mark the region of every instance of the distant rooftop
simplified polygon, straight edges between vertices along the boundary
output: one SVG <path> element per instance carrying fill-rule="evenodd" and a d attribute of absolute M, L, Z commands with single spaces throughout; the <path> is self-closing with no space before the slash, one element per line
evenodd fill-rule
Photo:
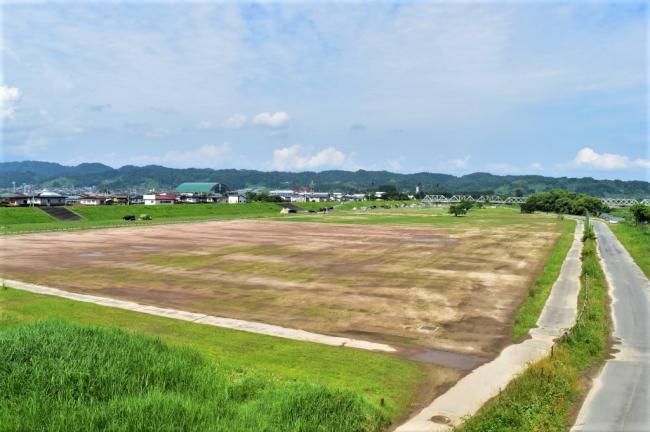
<path fill-rule="evenodd" d="M 222 194 L 228 191 L 228 187 L 225 185 L 220 183 L 204 182 L 187 182 L 179 185 L 175 190 L 176 193 L 199 193 L 203 194 L 216 193 L 220 193 Z"/>

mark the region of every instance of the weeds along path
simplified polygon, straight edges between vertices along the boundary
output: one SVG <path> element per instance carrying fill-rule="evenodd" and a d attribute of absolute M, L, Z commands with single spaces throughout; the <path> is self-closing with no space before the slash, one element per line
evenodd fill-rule
<path fill-rule="evenodd" d="M 6 279 L 1 279 L 2 285 L 12 288 L 47 295 L 59 297 L 137 312 L 201 324 L 243 331 L 289 339 L 316 343 L 333 346 L 347 347 L 380 352 L 394 352 L 397 350 L 390 345 L 349 338 L 332 336 L 309 332 L 301 330 L 256 322 L 212 316 L 204 314 L 140 304 L 132 302 L 85 294 L 74 293 L 58 289 Z"/>
<path fill-rule="evenodd" d="M 426 432 L 447 431 L 461 423 L 464 418 L 475 413 L 489 400 L 498 395 L 499 391 L 507 386 L 510 381 L 525 370 L 529 364 L 547 356 L 550 352 L 555 340 L 575 324 L 580 283 L 583 222 L 578 220 L 575 229 L 573 243 L 564 261 L 558 278 L 553 285 L 551 293 L 537 322 L 537 328 L 532 329 L 529 333 L 531 337 L 523 342 L 506 347 L 496 359 L 479 367 L 463 378 L 455 385 L 415 416 L 397 428 L 395 432 Z"/>
<path fill-rule="evenodd" d="M 594 221 L 601 263 L 608 283 L 612 302 L 613 335 L 616 340 L 613 347 L 616 352 L 613 358 L 607 361 L 600 374 L 596 379 L 580 411 L 572 431 L 645 431 L 650 430 L 650 350 L 650 283 L 630 255 L 604 223 Z"/>

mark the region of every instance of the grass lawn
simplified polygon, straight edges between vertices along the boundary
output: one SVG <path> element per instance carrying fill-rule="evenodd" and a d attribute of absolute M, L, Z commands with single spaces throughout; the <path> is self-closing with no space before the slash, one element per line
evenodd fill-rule
<path fill-rule="evenodd" d="M 76 325 L 60 321 L 42 321 L 25 325 L 0 328 L 0 423 L 3 430 L 85 431 L 90 430 L 125 431 L 196 430 L 232 432 L 239 431 L 379 431 L 387 425 L 388 418 L 379 405 L 370 403 L 357 392 L 334 389 L 306 382 L 279 380 L 261 372 L 245 368 L 236 369 L 214 362 L 192 349 L 169 346 L 160 339 L 115 329 Z"/>
<path fill-rule="evenodd" d="M 525 224 L 542 221 L 547 222 L 552 221 L 554 216 L 542 214 L 522 214 L 517 207 L 505 207 L 474 209 L 464 216 L 457 217 L 448 213 L 448 207 L 412 208 L 391 209 L 359 210 L 354 211 L 338 208 L 333 212 L 325 214 L 306 214 L 291 215 L 276 219 L 287 221 L 314 222 L 345 224 L 380 224 L 438 226 L 443 226 L 447 228 L 464 227 L 471 225 L 490 227 L 517 224 Z"/>
<path fill-rule="evenodd" d="M 0 234 L 11 234 L 25 232 L 112 227 L 195 221 L 278 216 L 280 209 L 278 205 L 271 203 L 248 203 L 235 205 L 223 204 L 202 204 L 146 206 L 142 205 L 88 206 L 67 207 L 84 218 L 80 221 L 61 222 L 55 220 L 37 208 L 0 208 Z M 137 215 L 146 214 L 152 217 L 152 221 L 125 221 L 121 219 L 126 215 Z"/>
<path fill-rule="evenodd" d="M 583 281 L 578 303 L 581 308 L 588 288 L 588 301 L 581 321 L 568 332 L 556 345 L 552 355 L 536 363 L 515 379 L 494 399 L 483 407 L 476 415 L 470 418 L 456 430 L 465 432 L 540 431 L 567 431 L 572 423 L 571 415 L 587 390 L 582 381 L 583 375 L 592 367 L 603 360 L 606 353 L 608 331 L 606 314 L 607 292 L 605 279 L 596 254 L 596 245 L 594 240 L 587 240 L 584 244 L 582 273 L 589 276 L 589 286 L 585 286 Z"/>
<path fill-rule="evenodd" d="M 646 225 L 635 225 L 631 222 L 627 221 L 616 224 L 610 224 L 609 226 L 633 258 L 637 264 L 649 279 L 650 277 L 650 226 Z"/>
<path fill-rule="evenodd" d="M 535 326 L 538 319 L 551 291 L 552 286 L 558 277 L 565 258 L 570 248 L 574 238 L 575 222 L 571 220 L 565 220 L 563 223 L 563 230 L 561 234 L 549 256 L 541 274 L 530 289 L 529 294 L 520 307 L 515 317 L 513 331 L 513 339 L 518 340 L 523 336 L 527 334 L 529 330 Z"/>
<path fill-rule="evenodd" d="M 125 330 L 159 337 L 171 346 L 192 348 L 231 371 L 254 371 L 281 381 L 295 381 L 317 385 L 322 385 L 331 390 L 342 389 L 362 395 L 370 405 L 377 408 L 389 419 L 395 419 L 407 413 L 421 386 L 427 382 L 434 370 L 425 365 L 387 355 L 289 340 L 190 323 L 30 293 L 12 289 L 0 289 L 0 332 L 28 322 L 47 319 L 55 319 L 82 324 L 106 327 L 115 326 Z"/>

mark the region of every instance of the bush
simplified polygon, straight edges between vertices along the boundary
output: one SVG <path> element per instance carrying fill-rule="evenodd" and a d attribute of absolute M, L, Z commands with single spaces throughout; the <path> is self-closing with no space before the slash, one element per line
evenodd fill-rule
<path fill-rule="evenodd" d="M 642 204 L 636 204 L 630 207 L 630 213 L 632 214 L 634 221 L 636 225 L 650 223 L 650 206 Z"/>

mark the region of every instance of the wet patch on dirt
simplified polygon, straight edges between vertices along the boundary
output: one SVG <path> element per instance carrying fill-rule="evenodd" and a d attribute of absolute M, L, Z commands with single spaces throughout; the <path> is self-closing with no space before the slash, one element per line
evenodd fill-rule
<path fill-rule="evenodd" d="M 406 358 L 419 362 L 437 365 L 465 371 L 469 371 L 490 360 L 489 358 L 468 354 L 432 349 L 424 349 L 410 355 L 406 356 Z"/>

